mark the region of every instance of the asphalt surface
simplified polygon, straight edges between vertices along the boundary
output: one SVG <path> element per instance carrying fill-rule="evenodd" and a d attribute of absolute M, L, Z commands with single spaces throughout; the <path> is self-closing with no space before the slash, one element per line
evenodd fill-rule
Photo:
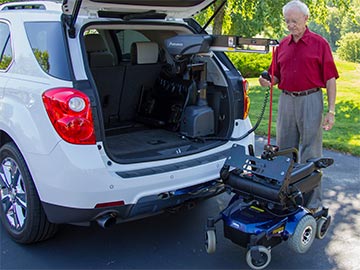
<path fill-rule="evenodd" d="M 0 269 L 182 269 L 249 269 L 245 260 L 246 250 L 240 247 L 223 237 L 221 221 L 217 225 L 217 248 L 215 254 L 207 254 L 204 245 L 204 230 L 207 217 L 217 215 L 227 204 L 231 197 L 227 194 L 222 194 L 201 203 L 191 210 L 183 210 L 175 214 L 167 213 L 149 218 L 117 225 L 108 229 L 102 229 L 97 226 L 87 227 L 79 227 L 65 224 L 53 239 L 32 245 L 20 245 L 13 242 L 0 225 Z M 322 240 L 316 239 L 308 252 L 304 254 L 297 254 L 289 250 L 286 241 L 273 248 L 271 253 L 272 259 L 267 269 L 308 269 L 355 270 L 360 269 L 360 158 L 329 151 L 324 151 L 324 155 L 335 159 L 335 164 L 324 170 L 323 184 L 324 196 L 324 203 L 329 207 L 333 220 L 326 238 Z M 263 146 L 267 142 L 262 138 L 257 138 L 256 146 L 257 154 L 261 153 Z"/>

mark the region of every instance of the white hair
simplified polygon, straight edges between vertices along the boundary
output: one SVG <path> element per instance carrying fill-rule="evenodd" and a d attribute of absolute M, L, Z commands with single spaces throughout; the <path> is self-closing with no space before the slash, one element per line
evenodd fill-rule
<path fill-rule="evenodd" d="M 284 5 L 282 10 L 283 12 L 284 17 L 285 15 L 285 13 L 289 10 L 295 8 L 296 8 L 300 11 L 305 15 L 309 17 L 310 15 L 309 9 L 307 5 L 301 1 L 299 0 L 293 0 Z"/>

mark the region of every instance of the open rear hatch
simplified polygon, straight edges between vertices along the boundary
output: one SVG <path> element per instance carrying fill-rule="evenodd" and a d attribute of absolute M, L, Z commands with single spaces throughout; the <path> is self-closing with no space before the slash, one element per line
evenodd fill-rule
<path fill-rule="evenodd" d="M 168 17 L 177 18 L 187 18 L 202 10 L 215 1 L 213 0 L 163 0 L 159 1 L 135 0 L 98 0 L 94 1 L 90 0 L 64 0 L 62 7 L 63 12 L 68 18 L 70 25 L 74 25 L 78 15 L 81 14 L 92 14 L 100 12 L 104 14 L 107 12 L 111 13 L 126 14 L 146 13 L 163 14 Z"/>

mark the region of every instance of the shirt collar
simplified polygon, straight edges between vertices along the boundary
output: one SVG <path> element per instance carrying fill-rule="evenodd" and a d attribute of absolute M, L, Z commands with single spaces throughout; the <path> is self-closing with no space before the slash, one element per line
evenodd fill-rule
<path fill-rule="evenodd" d="M 301 41 L 302 42 L 306 44 L 307 46 L 310 34 L 310 31 L 306 25 L 306 29 L 303 35 L 300 39 L 299 42 Z M 294 42 L 293 41 L 293 40 L 291 35 L 289 35 L 288 45 L 289 45 Z"/>

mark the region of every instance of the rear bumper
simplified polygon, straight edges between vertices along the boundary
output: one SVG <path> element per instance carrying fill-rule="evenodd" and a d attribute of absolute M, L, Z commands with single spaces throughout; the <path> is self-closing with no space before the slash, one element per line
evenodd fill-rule
<path fill-rule="evenodd" d="M 209 182 L 186 188 L 143 197 L 139 199 L 136 204 L 130 204 L 114 207 L 108 207 L 88 209 L 82 209 L 60 206 L 43 202 L 43 207 L 47 215 L 48 220 L 53 223 L 63 224 L 67 223 L 83 225 L 88 225 L 93 221 L 110 214 L 114 217 L 118 223 L 133 219 L 141 218 L 147 216 L 151 216 L 176 207 L 199 200 L 209 198 L 218 195 L 224 191 L 224 187 L 223 183 L 217 180 L 209 181 Z"/>
<path fill-rule="evenodd" d="M 222 146 L 224 153 L 220 155 L 219 150 L 215 149 L 207 155 L 208 159 L 202 159 L 204 155 L 191 155 L 194 164 L 183 164 L 182 161 L 190 160 L 189 157 L 184 157 L 173 163 L 183 167 L 174 167 L 167 161 L 161 161 L 152 163 L 122 165 L 113 163 L 109 164 L 102 158 L 102 154 L 96 146 L 76 146 L 60 142 L 49 155 L 28 154 L 26 160 L 39 195 L 40 200 L 48 205 L 59 206 L 71 209 L 93 209 L 98 205 L 122 201 L 124 205 L 138 204 L 139 200 L 160 194 L 193 187 L 219 178 L 219 170 L 223 165 L 226 158 L 226 146 Z M 139 173 L 130 177 L 123 177 L 119 175 L 120 171 L 131 171 Z M 164 169 L 153 174 L 145 173 L 156 168 Z M 171 169 L 165 170 L 163 164 Z M 214 155 L 217 159 L 209 159 Z M 202 163 L 197 163 L 197 160 L 202 160 Z"/>

